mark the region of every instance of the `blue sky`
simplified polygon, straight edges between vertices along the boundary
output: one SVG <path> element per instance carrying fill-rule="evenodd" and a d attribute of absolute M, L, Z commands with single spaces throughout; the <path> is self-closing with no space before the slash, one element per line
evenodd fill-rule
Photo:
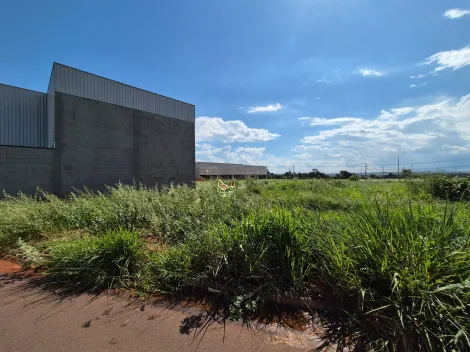
<path fill-rule="evenodd" d="M 79 1 L 75 2 L 22 0 L 3 3 L 0 24 L 0 82 L 45 92 L 53 60 L 58 62 L 195 104 L 196 114 L 197 160 L 221 161 L 268 165 L 271 171 L 284 172 L 294 163 L 297 172 L 315 168 L 331 173 L 343 169 L 358 171 L 366 161 L 372 170 L 394 170 L 398 152 L 404 166 L 420 169 L 440 167 L 470 169 L 470 0 L 415 0 L 411 1 L 333 0 L 182 1 Z M 447 161 L 440 163 L 424 163 L 430 161 Z"/>

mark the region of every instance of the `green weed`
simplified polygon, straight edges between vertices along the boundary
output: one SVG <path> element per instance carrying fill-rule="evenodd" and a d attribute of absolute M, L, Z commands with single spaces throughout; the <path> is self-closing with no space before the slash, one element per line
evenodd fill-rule
<path fill-rule="evenodd" d="M 48 275 L 45 282 L 49 285 L 56 285 L 68 292 L 90 291 L 97 292 L 101 290 L 129 284 L 138 272 L 140 263 L 145 262 L 143 242 L 140 241 L 136 233 L 123 229 L 118 230 L 111 230 L 102 235 L 76 237 L 69 240 L 61 240 L 53 242 L 48 247 L 47 261 Z"/>

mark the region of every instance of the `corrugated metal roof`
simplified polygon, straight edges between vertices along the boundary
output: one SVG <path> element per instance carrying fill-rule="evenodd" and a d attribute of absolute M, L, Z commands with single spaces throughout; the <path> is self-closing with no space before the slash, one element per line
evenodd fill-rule
<path fill-rule="evenodd" d="M 54 62 L 50 83 L 53 87 L 53 91 L 59 92 L 121 106 L 177 119 L 194 123 L 195 121 L 195 106 L 191 104 L 186 103 L 167 97 L 118 82 L 60 64 Z"/>
<path fill-rule="evenodd" d="M 33 91 L 11 86 L 0 84 L 0 145 L 10 145 L 32 147 L 47 147 L 47 97 L 45 93 Z"/>

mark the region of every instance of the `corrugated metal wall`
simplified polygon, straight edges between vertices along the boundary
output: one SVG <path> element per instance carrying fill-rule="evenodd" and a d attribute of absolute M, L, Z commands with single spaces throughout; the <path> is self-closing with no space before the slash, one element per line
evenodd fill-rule
<path fill-rule="evenodd" d="M 263 175 L 263 176 L 267 174 L 267 166 L 260 166 L 237 164 L 223 163 L 201 162 L 196 162 L 196 176 L 210 176 L 225 175 L 230 176 L 253 175 Z"/>
<path fill-rule="evenodd" d="M 195 106 L 190 104 L 143 90 L 66 66 L 60 64 L 54 63 L 52 73 L 53 85 L 55 91 L 117 105 L 156 114 L 194 123 L 195 121 Z"/>
<path fill-rule="evenodd" d="M 0 145 L 9 145 L 33 147 L 47 147 L 47 98 L 46 94 L 0 84 Z"/>
<path fill-rule="evenodd" d="M 267 168 L 268 167 L 264 166 L 246 165 L 246 169 L 247 175 L 266 175 L 267 173 Z"/>
<path fill-rule="evenodd" d="M 55 105 L 55 101 L 54 80 L 52 74 L 51 75 L 48 86 L 47 97 L 47 144 L 49 148 L 55 147 Z"/>

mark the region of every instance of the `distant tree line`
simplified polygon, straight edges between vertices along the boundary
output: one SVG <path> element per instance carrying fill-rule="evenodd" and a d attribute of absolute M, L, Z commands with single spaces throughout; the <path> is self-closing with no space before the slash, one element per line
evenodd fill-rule
<path fill-rule="evenodd" d="M 310 172 L 306 173 L 298 173 L 286 172 L 283 174 L 275 174 L 268 171 L 268 178 L 273 179 L 289 179 L 293 178 L 304 179 L 327 179 L 332 177 L 328 175 L 324 173 L 323 173 L 316 169 L 314 169 Z"/>
<path fill-rule="evenodd" d="M 294 173 L 289 171 L 282 174 L 278 174 L 272 173 L 268 171 L 268 179 L 294 179 L 292 178 L 300 179 L 340 179 L 359 180 L 359 178 L 364 178 L 364 174 L 360 176 L 355 173 L 352 173 L 346 170 L 342 170 L 337 174 L 335 176 L 331 176 L 322 172 L 317 169 L 312 169 L 312 171 L 307 173 Z M 382 175 L 378 175 L 373 173 L 367 175 L 366 178 L 377 179 L 385 179 L 406 177 L 410 177 L 419 176 L 413 174 L 411 169 L 403 169 L 400 175 L 392 173 L 387 173 Z"/>

